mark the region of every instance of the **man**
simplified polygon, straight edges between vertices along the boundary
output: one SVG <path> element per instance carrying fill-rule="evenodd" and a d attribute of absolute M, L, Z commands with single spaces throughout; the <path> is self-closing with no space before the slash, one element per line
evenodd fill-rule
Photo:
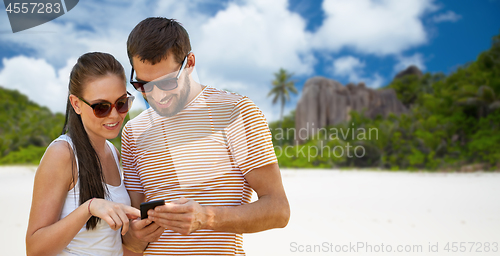
<path fill-rule="evenodd" d="M 130 34 L 127 43 L 128 56 L 132 65 L 131 83 L 141 93 L 151 107 L 126 124 L 122 136 L 122 157 L 124 172 L 124 182 L 131 198 L 132 206 L 139 208 L 142 202 L 163 199 L 166 203 L 148 212 L 149 219 L 131 221 L 131 229 L 123 238 L 124 245 L 131 250 L 149 255 L 244 255 L 242 244 L 242 233 L 257 232 L 273 228 L 286 227 L 290 213 L 267 123 L 261 111 L 246 97 L 199 84 L 191 77 L 195 64 L 195 56 L 191 51 L 189 36 L 183 27 L 174 20 L 162 18 L 148 18 L 139 23 Z M 258 200 L 250 203 L 252 189 L 258 194 Z"/>

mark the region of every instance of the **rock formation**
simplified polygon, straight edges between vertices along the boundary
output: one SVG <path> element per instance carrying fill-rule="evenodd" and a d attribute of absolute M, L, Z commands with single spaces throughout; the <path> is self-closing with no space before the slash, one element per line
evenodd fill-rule
<path fill-rule="evenodd" d="M 422 77 L 423 75 L 422 71 L 417 67 L 414 65 L 412 65 L 410 66 L 404 70 L 400 71 L 397 75 L 396 73 L 395 79 L 397 79 L 401 78 L 405 76 L 411 75 L 415 75 L 418 77 Z"/>
<path fill-rule="evenodd" d="M 364 112 L 367 117 L 374 118 L 378 115 L 386 116 L 390 113 L 400 114 L 407 112 L 407 108 L 398 100 L 394 89 L 384 89 L 376 90 L 366 87 L 364 83 L 359 83 L 357 86 L 351 83 L 345 86 L 336 81 L 323 77 L 314 77 L 307 80 L 303 88 L 302 94 L 296 109 L 295 126 L 297 132 L 297 136 L 296 140 L 300 143 L 304 142 L 307 138 L 315 134 L 318 129 L 331 125 L 335 125 L 350 120 L 350 111 Z"/>

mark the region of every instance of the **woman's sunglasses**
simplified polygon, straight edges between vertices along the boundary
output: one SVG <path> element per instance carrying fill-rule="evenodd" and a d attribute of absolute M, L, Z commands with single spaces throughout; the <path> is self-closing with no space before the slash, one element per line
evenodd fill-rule
<path fill-rule="evenodd" d="M 136 90 L 142 93 L 147 93 L 152 91 L 155 85 L 160 89 L 166 91 L 172 90 L 177 88 L 178 86 L 178 80 L 183 70 L 187 63 L 187 59 L 188 55 L 186 55 L 186 56 L 182 63 L 181 67 L 176 76 L 176 77 L 167 78 L 155 81 L 149 81 L 151 82 L 143 81 L 134 81 L 133 78 L 134 72 L 134 68 L 132 67 L 131 77 L 130 78 L 130 82 Z"/>
<path fill-rule="evenodd" d="M 128 112 L 130 108 L 135 97 L 128 92 L 127 91 L 127 95 L 120 98 L 113 104 L 109 102 L 101 102 L 93 104 L 91 104 L 84 100 L 83 98 L 79 97 L 78 98 L 84 102 L 92 108 L 95 116 L 99 118 L 103 118 L 109 116 L 113 108 L 114 107 L 115 107 L 118 113 L 123 114 Z"/>

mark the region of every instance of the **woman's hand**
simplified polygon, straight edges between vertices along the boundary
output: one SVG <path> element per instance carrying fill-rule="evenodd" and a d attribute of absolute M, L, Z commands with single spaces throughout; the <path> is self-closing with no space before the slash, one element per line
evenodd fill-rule
<path fill-rule="evenodd" d="M 121 234 L 123 235 L 127 233 L 129 226 L 129 219 L 135 219 L 140 217 L 140 211 L 133 207 L 118 203 L 116 203 L 106 200 L 98 198 L 94 198 L 87 201 L 90 206 L 87 205 L 91 215 L 98 217 L 107 222 L 110 227 L 114 230 L 117 230 L 122 227 L 122 231 Z"/>

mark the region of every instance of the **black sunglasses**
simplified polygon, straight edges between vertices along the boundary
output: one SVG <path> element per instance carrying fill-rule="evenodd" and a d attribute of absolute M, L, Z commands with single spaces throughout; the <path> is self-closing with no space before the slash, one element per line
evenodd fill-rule
<path fill-rule="evenodd" d="M 117 112 L 121 114 L 126 113 L 128 112 L 130 108 L 135 97 L 128 92 L 127 91 L 127 95 L 118 99 L 115 103 L 105 102 L 101 102 L 93 104 L 91 104 L 84 100 L 83 98 L 79 97 L 78 98 L 84 102 L 92 108 L 95 116 L 99 118 L 103 118 L 109 116 L 114 106 L 116 108 Z"/>
<path fill-rule="evenodd" d="M 134 69 L 132 66 L 132 70 L 130 78 L 130 82 L 136 90 L 142 93 L 146 93 L 152 91 L 155 85 L 160 89 L 164 91 L 167 91 L 175 89 L 178 87 L 178 80 L 183 70 L 187 63 L 187 59 L 188 55 L 187 54 L 181 65 L 181 67 L 176 76 L 176 77 L 167 78 L 155 81 L 149 81 L 151 82 L 143 81 L 134 81 L 133 78 L 134 73 Z"/>

